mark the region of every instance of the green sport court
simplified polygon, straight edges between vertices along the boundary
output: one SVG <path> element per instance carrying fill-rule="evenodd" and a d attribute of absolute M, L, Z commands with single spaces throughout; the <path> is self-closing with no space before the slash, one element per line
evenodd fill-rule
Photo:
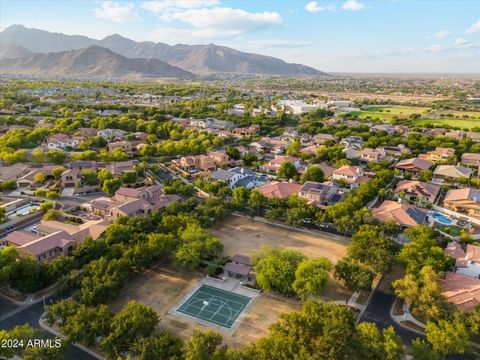
<path fill-rule="evenodd" d="M 252 299 L 248 297 L 202 284 L 200 288 L 177 309 L 177 311 L 199 319 L 219 325 L 230 329 L 236 320 Z"/>

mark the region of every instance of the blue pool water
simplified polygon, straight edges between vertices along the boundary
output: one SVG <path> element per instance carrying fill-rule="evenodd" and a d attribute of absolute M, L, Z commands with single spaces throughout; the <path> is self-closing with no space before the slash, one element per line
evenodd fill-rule
<path fill-rule="evenodd" d="M 437 222 L 438 222 L 445 225 L 450 225 L 452 222 L 453 221 L 449 218 L 439 213 L 435 212 L 434 211 L 433 216 L 432 214 L 433 218 L 437 220 Z"/>

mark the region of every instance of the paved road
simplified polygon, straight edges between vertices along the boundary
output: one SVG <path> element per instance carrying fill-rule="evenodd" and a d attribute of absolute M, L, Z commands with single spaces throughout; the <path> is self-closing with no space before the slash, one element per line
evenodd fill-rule
<path fill-rule="evenodd" d="M 367 307 L 360 320 L 360 322 L 374 322 L 381 329 L 392 326 L 397 334 L 398 334 L 406 345 L 410 344 L 412 340 L 418 337 L 425 339 L 425 336 L 416 333 L 401 326 L 394 322 L 390 316 L 390 310 L 395 302 L 395 297 L 391 291 L 389 291 L 389 285 L 390 279 L 382 278 L 382 282 L 373 295 L 370 302 Z M 467 355 L 452 355 L 447 357 L 448 360 L 474 360 L 479 358 L 473 354 L 469 354 Z"/>
<path fill-rule="evenodd" d="M 8 300 L 2 296 L 0 296 L 0 316 L 2 316 L 14 310 L 20 306 L 17 305 L 13 302 Z"/>
<path fill-rule="evenodd" d="M 39 320 L 44 311 L 44 307 L 43 302 L 39 302 L 0 322 L 0 329 L 10 330 L 19 325 L 29 324 L 32 327 L 41 329 L 41 332 L 45 338 L 53 338 L 53 335 L 40 328 Z M 71 344 L 67 349 L 65 359 L 70 360 L 98 360 L 94 357 Z M 54 296 L 46 298 L 46 303 L 49 303 L 51 299 L 54 303 L 57 299 Z"/>

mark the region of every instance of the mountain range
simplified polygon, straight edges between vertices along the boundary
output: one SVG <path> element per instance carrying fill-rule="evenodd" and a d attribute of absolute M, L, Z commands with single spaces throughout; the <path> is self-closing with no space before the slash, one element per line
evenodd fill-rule
<path fill-rule="evenodd" d="M 298 64 L 289 63 L 274 57 L 244 52 L 223 46 L 211 44 L 205 45 L 172 45 L 147 41 L 137 42 L 115 34 L 100 40 L 78 35 L 69 35 L 28 28 L 21 25 L 13 25 L 0 32 L 0 73 L 7 74 L 29 75 L 55 77 L 60 76 L 119 78 L 165 77 L 188 78 L 195 76 L 225 76 L 230 77 L 250 75 L 309 76 L 322 76 L 327 74 L 313 68 Z"/>

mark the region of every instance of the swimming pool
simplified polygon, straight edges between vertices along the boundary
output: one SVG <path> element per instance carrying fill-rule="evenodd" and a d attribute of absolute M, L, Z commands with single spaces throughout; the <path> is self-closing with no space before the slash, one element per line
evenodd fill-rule
<path fill-rule="evenodd" d="M 38 203 L 31 203 L 18 208 L 8 214 L 9 217 L 22 216 L 29 214 L 30 212 L 38 209 L 39 205 Z"/>
<path fill-rule="evenodd" d="M 441 224 L 445 225 L 449 225 L 452 224 L 453 220 L 445 216 L 444 215 L 434 211 L 432 215 L 435 220 Z"/>

